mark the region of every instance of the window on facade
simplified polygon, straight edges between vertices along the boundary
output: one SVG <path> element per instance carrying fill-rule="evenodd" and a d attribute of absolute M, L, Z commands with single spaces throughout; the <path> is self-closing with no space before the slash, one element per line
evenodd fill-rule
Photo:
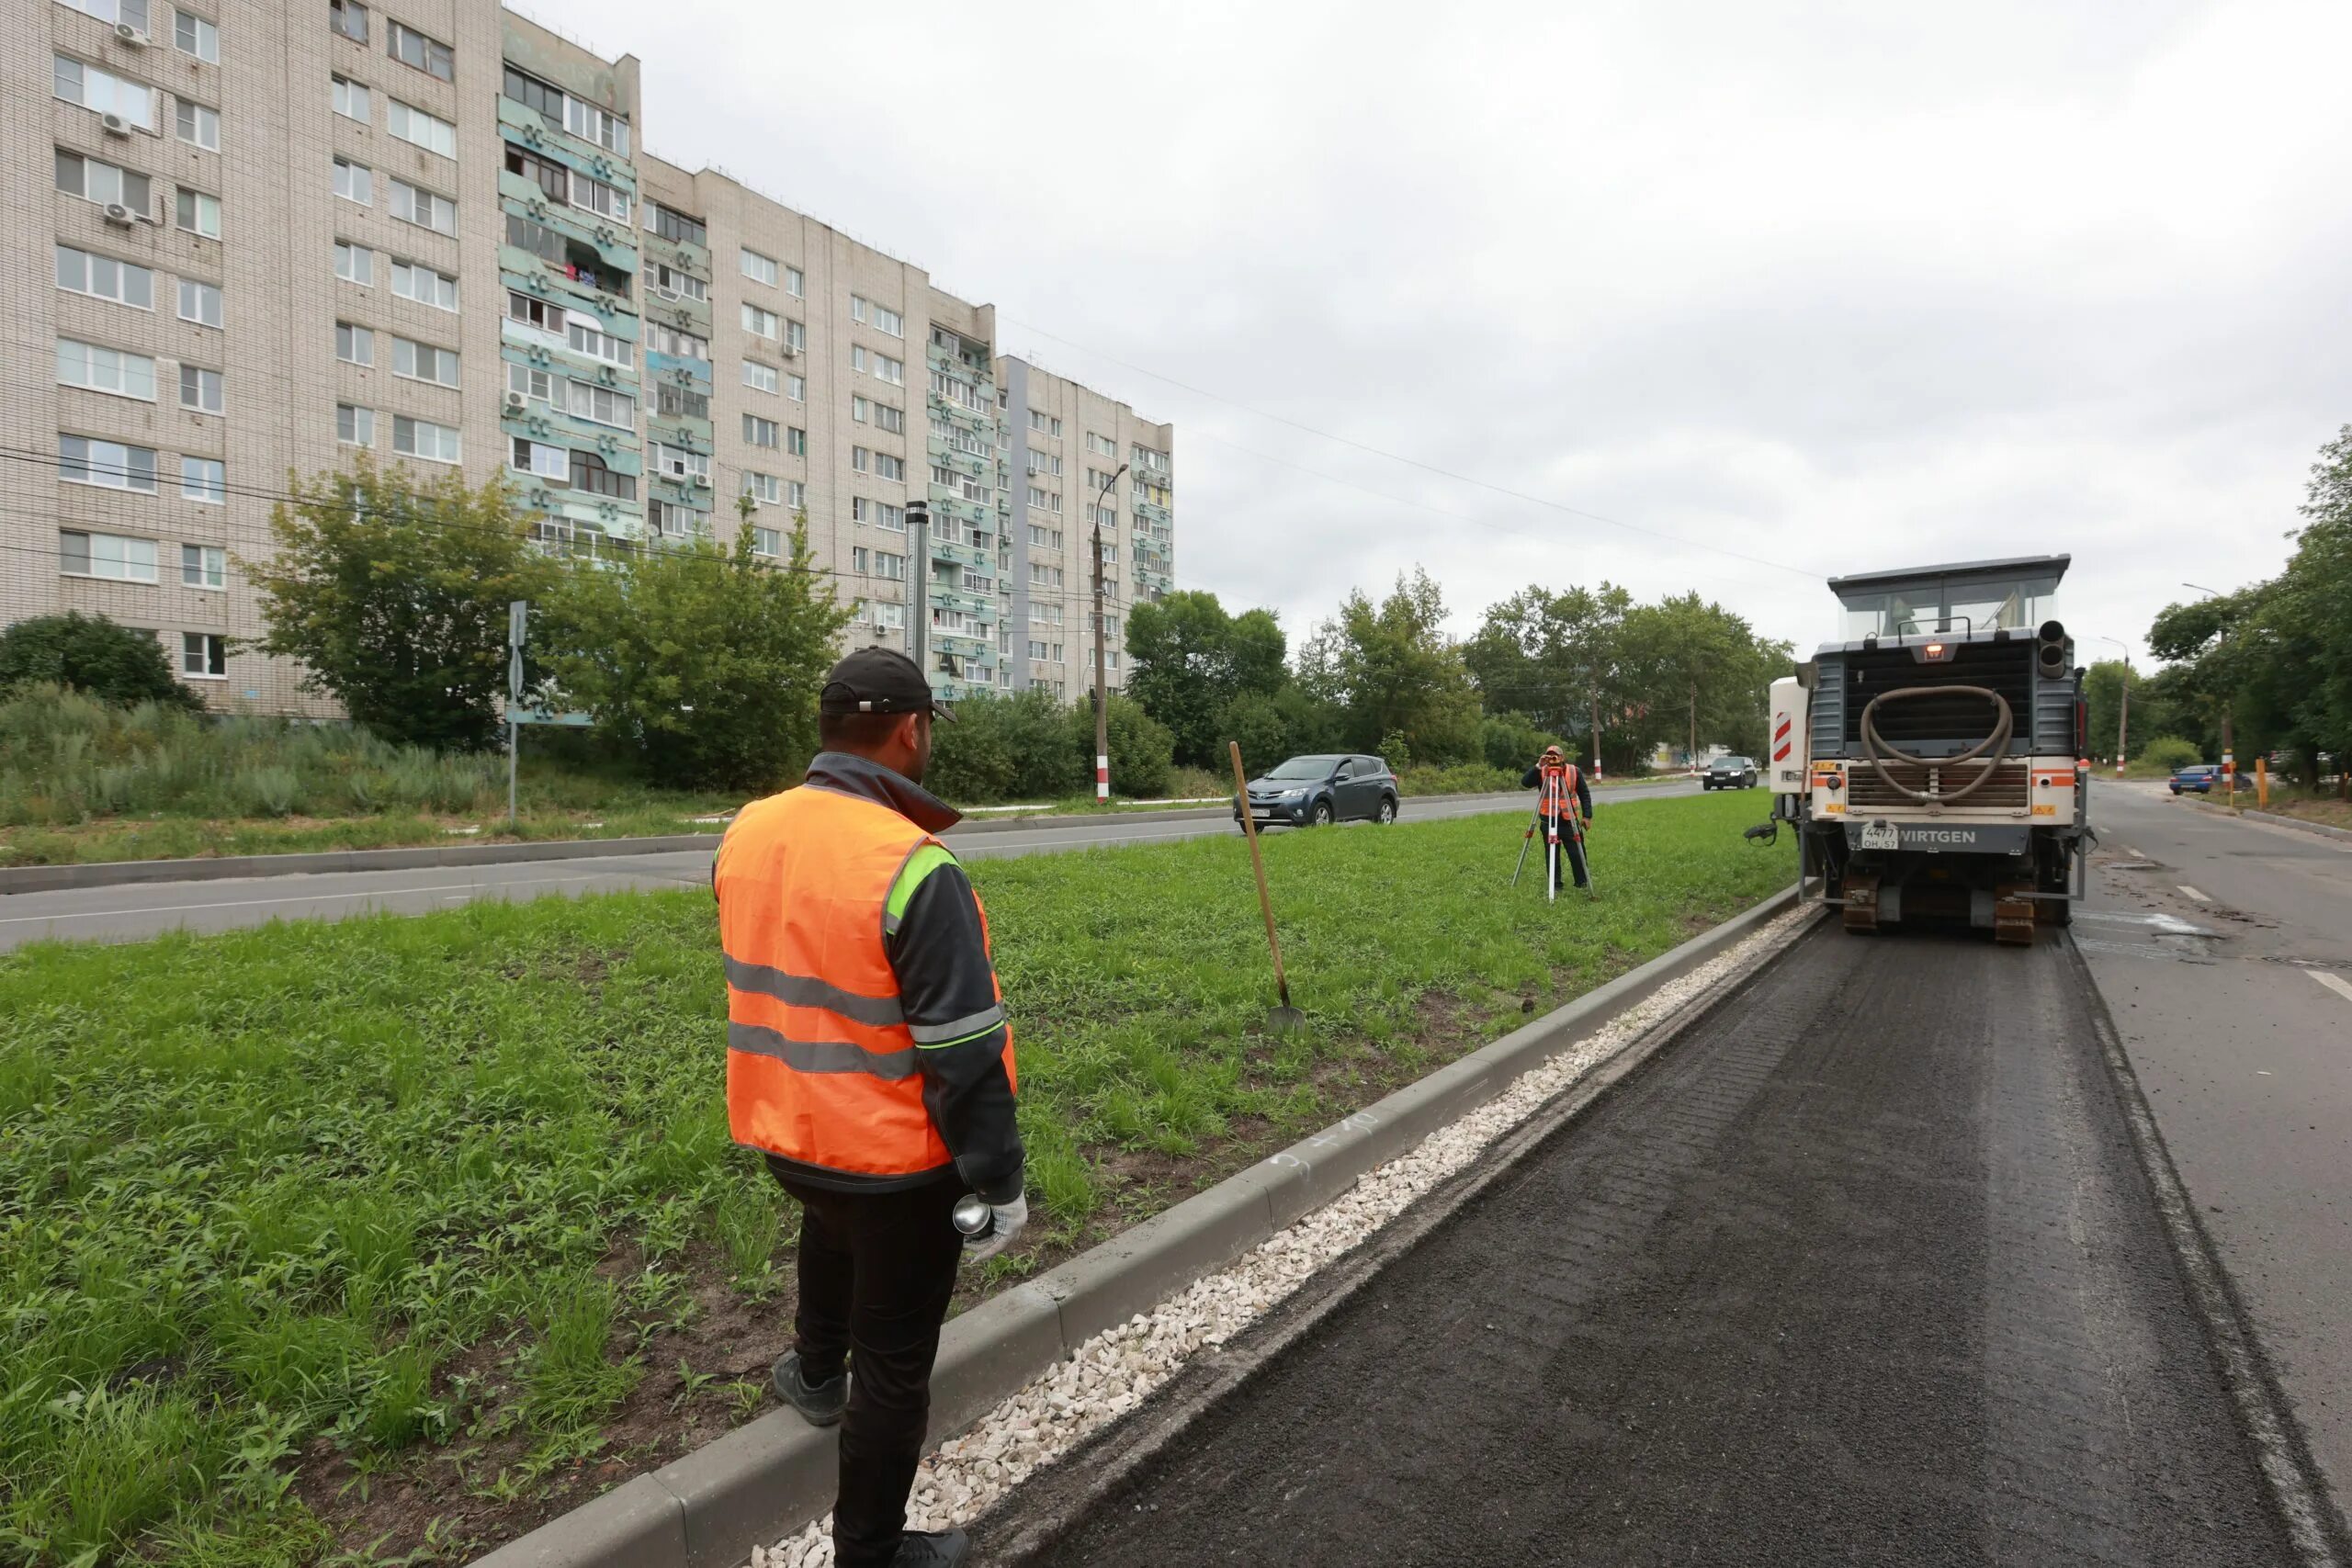
<path fill-rule="evenodd" d="M 752 553 L 756 556 L 770 558 L 781 558 L 783 537 L 780 530 L 763 526 L 753 526 Z"/>
<path fill-rule="evenodd" d="M 117 442 L 70 435 L 60 435 L 60 476 L 68 482 L 153 494 L 157 488 L 157 455 L 154 450 Z"/>
<path fill-rule="evenodd" d="M 656 263 L 650 272 L 650 286 L 655 293 L 670 299 L 683 299 L 702 301 L 708 299 L 708 283 L 692 274 L 662 263 Z"/>
<path fill-rule="evenodd" d="M 340 75 L 333 75 L 331 79 L 331 105 L 334 113 L 364 124 L 371 123 L 372 99 L 370 90 L 366 85 L 355 82 Z"/>
<path fill-rule="evenodd" d="M 368 167 L 338 155 L 333 159 L 333 179 L 334 195 L 361 205 L 373 205 L 373 175 Z"/>
<path fill-rule="evenodd" d="M 1090 430 L 1085 438 L 1088 450 L 1092 455 L 1115 457 L 1117 449 L 1115 440 Z"/>
<path fill-rule="evenodd" d="M 745 301 L 741 307 L 741 328 L 754 335 L 773 340 L 780 337 L 780 322 L 776 314 Z"/>
<path fill-rule="evenodd" d="M 340 403 L 337 408 L 337 439 L 340 444 L 367 447 L 375 446 L 374 410 Z"/>
<path fill-rule="evenodd" d="M 569 200 L 572 207 L 593 212 L 620 223 L 628 223 L 631 214 L 630 197 L 618 187 L 574 171 L 571 173 Z"/>
<path fill-rule="evenodd" d="M 455 428 L 403 415 L 395 415 L 394 422 L 393 447 L 401 454 L 439 463 L 455 464 L 460 461 L 459 434 Z"/>
<path fill-rule="evenodd" d="M 220 118 L 216 109 L 180 97 L 175 104 L 175 130 L 179 141 L 215 152 L 220 150 Z"/>
<path fill-rule="evenodd" d="M 226 578 L 226 553 L 223 547 L 192 545 L 181 546 L 181 582 L 187 586 L 217 590 L 224 588 Z"/>
<path fill-rule="evenodd" d="M 1092 521 L 1102 528 L 1114 530 L 1117 526 L 1117 515 L 1114 508 L 1107 506 L 1096 506 L 1091 509 Z"/>
<path fill-rule="evenodd" d="M 787 427 L 786 431 L 786 450 L 790 456 L 806 457 L 808 453 L 808 435 L 805 429 L 797 427 Z"/>
<path fill-rule="evenodd" d="M 191 679 L 226 679 L 226 638 L 219 634 L 185 631 L 182 635 L 182 675 Z"/>
<path fill-rule="evenodd" d="M 657 412 L 665 417 L 686 417 L 707 420 L 710 416 L 710 400 L 708 395 L 694 389 L 665 380 L 657 384 Z"/>
<path fill-rule="evenodd" d="M 739 248 L 739 265 L 741 275 L 754 281 L 775 287 L 779 281 L 779 263 L 775 259 L 745 247 Z"/>
<path fill-rule="evenodd" d="M 454 388 L 459 385 L 459 355 L 456 352 L 396 336 L 394 340 L 393 370 L 399 376 Z"/>
<path fill-rule="evenodd" d="M 391 290 L 397 296 L 454 313 L 458 308 L 458 285 L 457 279 L 426 265 L 395 260 L 391 267 Z"/>
<path fill-rule="evenodd" d="M 456 152 L 456 129 L 454 124 L 395 98 L 388 100 L 386 126 L 390 135 L 436 154 L 454 159 Z"/>
<path fill-rule="evenodd" d="M 605 333 L 574 314 L 567 319 L 565 328 L 567 344 L 575 351 L 605 362 L 626 367 L 634 364 L 634 344 Z"/>
<path fill-rule="evenodd" d="M 63 574 L 124 581 L 153 583 L 158 581 L 156 543 L 153 540 L 80 531 L 60 531 L 60 570 Z"/>
<path fill-rule="evenodd" d="M 143 32 L 150 31 L 150 0 L 62 0 L 67 6 L 110 24 L 126 23 Z"/>
<path fill-rule="evenodd" d="M 627 120 L 616 114 L 566 95 L 563 127 L 573 135 L 624 156 L 628 152 L 628 129 Z"/>
<path fill-rule="evenodd" d="M 745 471 L 743 492 L 761 504 L 780 505 L 783 500 L 783 482 L 780 477 L 754 471 Z"/>
<path fill-rule="evenodd" d="M 150 356 L 62 338 L 56 341 L 56 378 L 60 384 L 152 402 L 156 397 L 154 360 Z"/>
<path fill-rule="evenodd" d="M 871 453 L 868 448 L 862 446 L 853 446 L 851 456 L 851 466 L 854 471 L 864 473 L 870 470 Z"/>
<path fill-rule="evenodd" d="M 454 60 L 450 47 L 395 20 L 389 20 L 387 26 L 388 51 L 391 57 L 444 81 L 454 80 Z"/>
<path fill-rule="evenodd" d="M 746 413 L 741 416 L 742 439 L 752 446 L 774 449 L 780 446 L 781 428 L 776 422 Z"/>
<path fill-rule="evenodd" d="M 905 426 L 904 411 L 899 407 L 877 401 L 875 405 L 875 421 L 878 429 L 890 433 L 903 433 Z"/>
<path fill-rule="evenodd" d="M 932 393 L 943 400 L 968 410 L 979 411 L 983 406 L 977 384 L 960 378 L 933 370 L 930 381 Z"/>
<path fill-rule="evenodd" d="M 225 504 L 225 465 L 219 460 L 188 456 L 182 456 L 181 494 L 182 498 L 206 504 Z"/>
<path fill-rule="evenodd" d="M 873 575 L 882 580 L 902 581 L 906 579 L 906 557 L 876 550 L 872 557 Z M 877 622 L 886 625 L 903 625 L 904 606 L 880 606 L 885 609 L 895 609 L 899 613 L 895 622 Z"/>
<path fill-rule="evenodd" d="M 146 267 L 61 244 L 55 245 L 56 285 L 62 289 L 147 310 L 153 310 L 154 273 Z"/>
<path fill-rule="evenodd" d="M 216 64 L 220 62 L 218 27 L 212 22 L 184 9 L 176 9 L 175 13 L 174 44 L 175 48 L 208 63 Z"/>
<path fill-rule="evenodd" d="M 349 322 L 337 322 L 336 327 L 336 357 L 345 362 L 363 367 L 373 365 L 373 333 L 370 329 Z"/>
<path fill-rule="evenodd" d="M 223 305 L 221 290 L 216 286 L 192 279 L 180 278 L 177 287 L 177 315 L 182 320 L 218 329 L 223 325 Z"/>
<path fill-rule="evenodd" d="M 515 290 L 508 290 L 508 319 L 539 331 L 560 335 L 565 332 L 566 313 L 560 306 Z"/>
<path fill-rule="evenodd" d="M 647 227 L 660 236 L 676 243 L 707 247 L 708 241 L 707 226 L 701 220 L 683 215 L 655 202 L 647 207 Z"/>
<path fill-rule="evenodd" d="M 780 386 L 780 374 L 776 367 L 748 359 L 741 362 L 741 384 L 750 389 L 772 394 L 778 392 Z"/>
<path fill-rule="evenodd" d="M 903 457 L 885 453 L 876 453 L 875 457 L 875 472 L 876 477 L 886 479 L 903 481 L 906 476 L 906 465 Z"/>
<path fill-rule="evenodd" d="M 220 199 L 216 197 L 185 187 L 176 190 L 175 209 L 175 223 L 180 230 L 217 241 L 221 236 L 221 215 Z"/>
<path fill-rule="evenodd" d="M 509 362 L 507 367 L 508 390 L 522 394 L 528 400 L 553 401 L 555 379 L 551 372 L 543 368 Z"/>
<path fill-rule="evenodd" d="M 711 359 L 710 346 L 707 341 L 690 333 L 657 323 L 649 323 L 645 326 L 646 343 L 649 352 L 707 362 Z"/>
<path fill-rule="evenodd" d="M 569 410 L 575 416 L 590 422 L 633 430 L 636 421 L 637 404 L 633 396 L 608 387 L 576 380 L 569 382 Z"/>
<path fill-rule="evenodd" d="M 807 396 L 807 384 L 804 377 L 797 374 L 791 374 L 785 377 L 786 395 L 793 400 L 805 402 Z"/>
<path fill-rule="evenodd" d="M 69 57 L 53 55 L 53 94 L 57 97 L 103 115 L 114 115 L 142 130 L 154 130 L 154 90 Z"/>
<path fill-rule="evenodd" d="M 677 479 L 707 478 L 709 473 L 709 457 L 656 442 L 651 447 L 652 457 L 657 471 Z"/>
<path fill-rule="evenodd" d="M 369 34 L 368 7 L 357 0 L 329 0 L 331 28 L 345 38 L 362 43 L 368 42 Z"/>
<path fill-rule="evenodd" d="M 528 473 L 568 485 L 571 468 L 568 450 L 559 446 L 515 437 L 511 441 L 509 468 L 515 471 Z"/>
<path fill-rule="evenodd" d="M 456 205 L 451 199 L 424 190 L 398 178 L 389 180 L 390 195 L 390 206 L 393 217 L 449 236 L 457 232 Z"/>
<path fill-rule="evenodd" d="M 611 469 L 602 457 L 592 452 L 575 450 L 570 454 L 571 485 L 574 490 L 617 499 L 634 501 L 638 495 L 636 477 Z"/>
<path fill-rule="evenodd" d="M 1027 450 L 1026 460 L 1026 471 L 1032 475 L 1044 474 L 1057 476 L 1061 473 L 1061 461 L 1058 457 L 1032 447 Z"/>
<path fill-rule="evenodd" d="M 148 175 L 131 173 L 111 164 L 60 150 L 55 154 L 55 188 L 61 192 L 101 205 L 123 204 L 141 216 L 151 216 L 153 211 L 153 188 Z"/>
<path fill-rule="evenodd" d="M 183 363 L 180 367 L 179 400 L 181 408 L 194 412 L 217 414 L 224 412 L 225 403 L 223 377 L 220 371 Z"/>

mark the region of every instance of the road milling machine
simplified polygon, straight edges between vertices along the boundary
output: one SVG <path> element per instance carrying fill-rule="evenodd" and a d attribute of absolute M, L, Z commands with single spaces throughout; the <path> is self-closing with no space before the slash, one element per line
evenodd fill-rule
<path fill-rule="evenodd" d="M 1846 576 L 1828 583 L 1843 606 L 1842 636 L 1770 689 L 1769 776 L 1775 797 L 1773 820 L 1749 832 L 1767 839 L 1787 823 L 1800 834 L 1800 895 L 1841 908 L 1848 931 L 1867 932 L 1910 919 L 1961 918 L 2007 942 L 2030 942 L 2037 922 L 2063 927 L 2084 887 L 2089 847 L 2083 678 L 2072 640 L 2054 615 L 2054 594 L 2071 558 L 2063 554 Z"/>

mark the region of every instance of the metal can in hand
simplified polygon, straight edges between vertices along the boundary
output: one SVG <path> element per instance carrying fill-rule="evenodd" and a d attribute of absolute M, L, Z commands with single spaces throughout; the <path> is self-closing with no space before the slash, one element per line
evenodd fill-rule
<path fill-rule="evenodd" d="M 957 1231 L 969 1239 L 978 1239 L 993 1227 L 991 1206 L 976 1193 L 967 1193 L 957 1201 L 952 1213 L 953 1223 Z"/>

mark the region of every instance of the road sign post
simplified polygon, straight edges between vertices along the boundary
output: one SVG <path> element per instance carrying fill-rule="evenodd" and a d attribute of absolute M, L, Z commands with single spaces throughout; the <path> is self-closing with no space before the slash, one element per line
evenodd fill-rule
<path fill-rule="evenodd" d="M 509 649 L 509 678 L 507 711 L 509 737 L 509 829 L 518 826 L 518 774 L 520 723 L 516 716 L 522 696 L 523 680 L 523 650 L 527 632 L 528 608 L 527 601 L 510 601 Z"/>

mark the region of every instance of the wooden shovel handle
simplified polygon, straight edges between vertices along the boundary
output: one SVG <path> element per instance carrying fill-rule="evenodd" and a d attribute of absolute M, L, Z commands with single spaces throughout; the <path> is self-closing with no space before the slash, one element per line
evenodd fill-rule
<path fill-rule="evenodd" d="M 1270 946 L 1281 1004 L 1287 1009 L 1291 1005 L 1258 837 L 1255 831 L 1254 816 L 1249 802 L 1242 756 L 1238 741 L 1229 742 L 1229 751 L 1237 786 L 1237 798 L 1250 852 L 1259 896 Z"/>

